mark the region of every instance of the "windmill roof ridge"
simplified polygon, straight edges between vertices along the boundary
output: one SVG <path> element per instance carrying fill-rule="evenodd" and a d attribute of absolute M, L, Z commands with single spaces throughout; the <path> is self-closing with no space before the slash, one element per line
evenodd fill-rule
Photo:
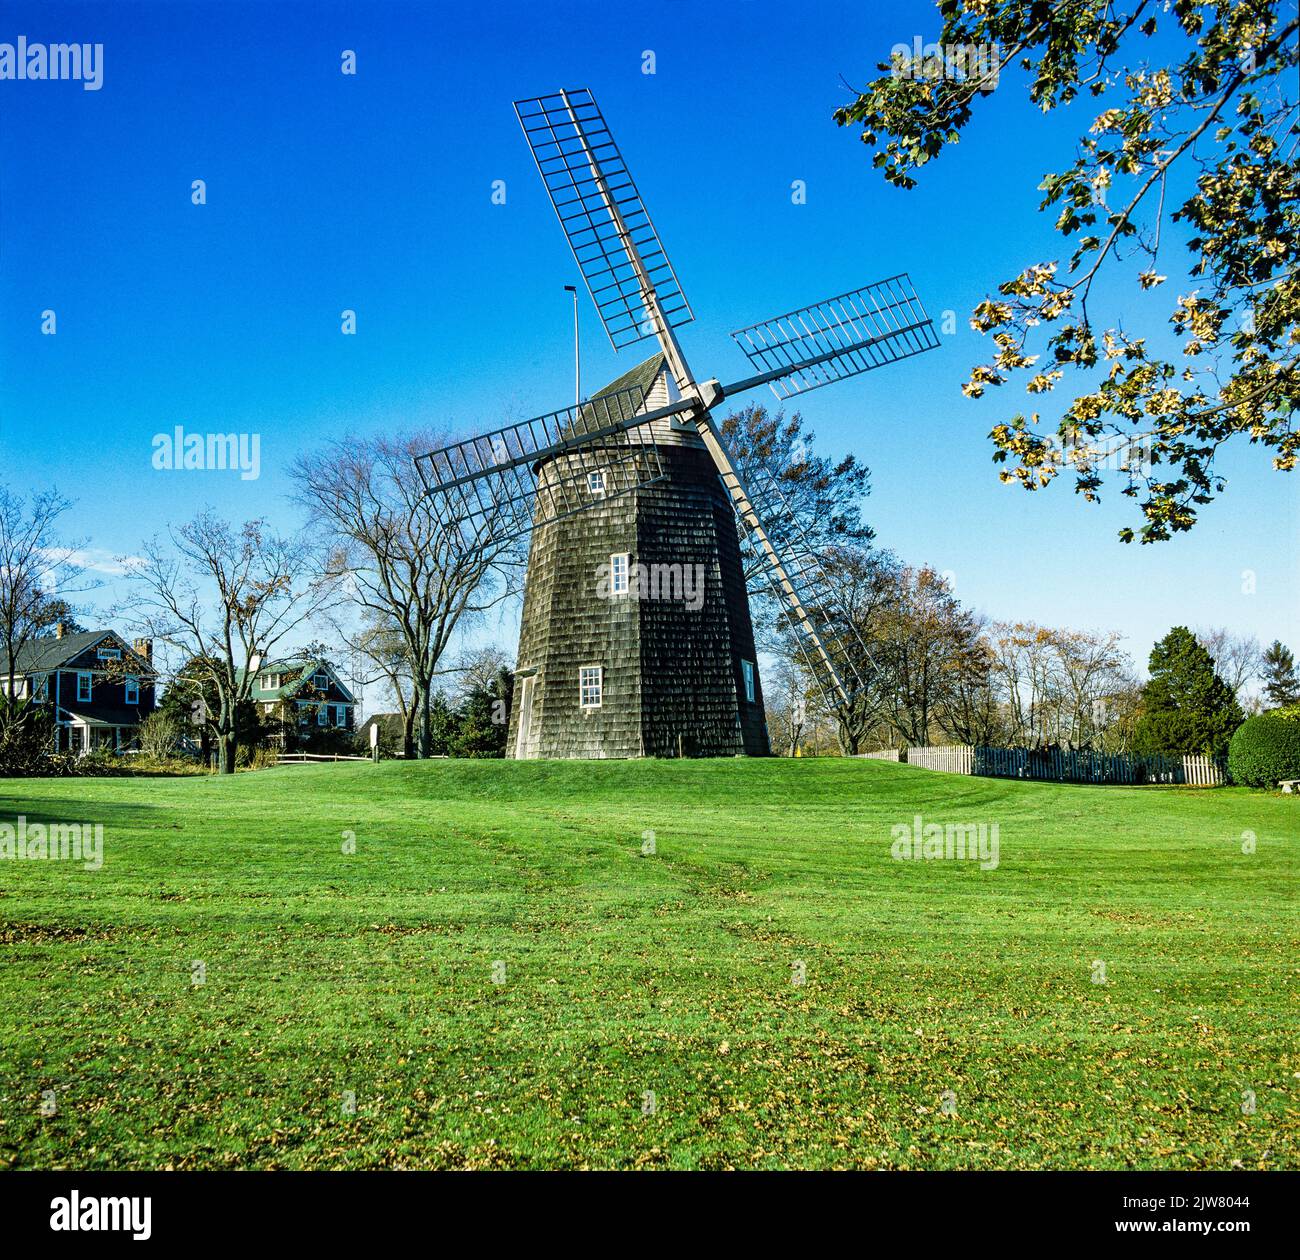
<path fill-rule="evenodd" d="M 620 390 L 639 386 L 647 394 L 658 377 L 667 368 L 667 361 L 662 352 L 657 352 L 608 384 L 590 397 L 594 398 L 605 397 Z"/>

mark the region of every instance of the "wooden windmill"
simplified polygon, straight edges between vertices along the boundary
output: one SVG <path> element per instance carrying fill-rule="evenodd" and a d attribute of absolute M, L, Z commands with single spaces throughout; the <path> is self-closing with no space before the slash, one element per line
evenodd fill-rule
<path fill-rule="evenodd" d="M 907 276 L 901 274 L 732 333 L 758 374 L 730 385 L 695 378 L 673 331 L 694 316 L 618 148 L 590 91 L 583 89 L 515 102 L 515 110 L 597 312 L 616 351 L 653 336 L 660 352 L 585 402 L 442 448 L 419 458 L 420 469 L 450 528 L 462 532 L 532 532 L 508 750 L 515 757 L 598 757 L 763 754 L 768 747 L 741 547 L 756 549 L 813 678 L 831 705 L 846 704 L 863 685 L 837 608 L 836 593 L 813 550 L 801 541 L 772 476 L 742 480 L 710 413 L 723 399 L 766 384 L 782 399 L 936 348 L 938 337 Z"/>

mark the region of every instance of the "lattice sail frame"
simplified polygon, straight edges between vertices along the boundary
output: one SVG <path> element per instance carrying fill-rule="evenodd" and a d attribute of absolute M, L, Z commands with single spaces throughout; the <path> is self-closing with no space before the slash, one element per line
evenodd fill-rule
<path fill-rule="evenodd" d="M 646 287 L 654 290 L 667 323 L 675 327 L 691 321 L 693 314 L 639 192 L 590 90 L 576 89 L 514 102 L 514 108 L 550 199 L 609 339 L 616 350 L 656 335 L 642 297 Z M 635 257 L 625 248 L 624 233 L 633 244 Z"/>
<path fill-rule="evenodd" d="M 750 498 L 774 549 L 779 552 L 786 578 L 794 588 L 807 620 L 800 620 L 781 586 L 768 556 L 756 543 L 742 514 L 736 513 L 744 551 L 756 560 L 789 624 L 796 647 L 827 708 L 833 710 L 849 705 L 866 691 L 877 670 L 874 661 L 844 603 L 840 586 L 828 573 L 820 556 L 808 546 L 795 516 L 775 477 L 765 470 L 751 469 L 746 472 Z"/>
<path fill-rule="evenodd" d="M 784 399 L 938 347 L 938 336 L 906 272 L 856 290 L 807 306 L 733 332 L 732 337 L 756 368 L 772 377 L 768 382 L 777 398 Z"/>
<path fill-rule="evenodd" d="M 447 527 L 475 537 L 489 526 L 493 537 L 506 540 L 664 479 L 662 459 L 645 422 L 645 389 L 634 386 L 597 396 L 591 400 L 447 446 L 418 457 L 417 467 L 429 493 L 439 496 L 441 517 Z M 601 489 L 594 489 L 590 477 L 600 473 Z M 549 471 L 539 476 L 544 463 Z"/>

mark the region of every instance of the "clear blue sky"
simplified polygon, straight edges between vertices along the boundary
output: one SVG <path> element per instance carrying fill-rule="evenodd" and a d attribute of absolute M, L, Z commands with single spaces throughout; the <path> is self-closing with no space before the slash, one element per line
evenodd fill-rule
<path fill-rule="evenodd" d="M 79 500 L 73 527 L 106 554 L 132 553 L 147 536 L 210 502 L 232 517 L 294 521 L 284 469 L 297 452 L 327 437 L 424 425 L 475 431 L 567 404 L 571 391 L 571 309 L 562 287 L 577 275 L 511 110 L 511 100 L 564 87 L 592 87 L 625 153 L 698 316 L 681 336 L 698 376 L 744 377 L 748 366 L 727 335 L 732 328 L 906 269 L 933 313 L 959 312 L 959 329 L 938 351 L 799 400 L 823 451 L 855 451 L 874 471 L 866 513 L 884 546 L 953 574 L 960 598 L 994 616 L 1122 631 L 1139 662 L 1169 625 L 1218 623 L 1298 647 L 1295 594 L 1296 479 L 1272 473 L 1260 451 L 1234 450 L 1222 461 L 1232 485 L 1191 536 L 1144 549 L 1115 541 L 1133 506 L 1113 492 L 1099 509 L 1076 499 L 1066 479 L 1034 497 L 997 483 L 986 432 L 1029 400 L 1003 390 L 973 403 L 958 388 L 988 347 L 964 322 L 971 307 L 1003 277 L 1063 250 L 1036 207 L 1041 173 L 1064 165 L 1070 139 L 1087 125 L 1080 111 L 1042 119 L 1006 77 L 964 139 L 909 194 L 885 186 L 855 134 L 834 127 L 830 114 L 895 43 L 938 33 L 933 5 L 754 1 L 609 3 L 244 5 L 239 4 L 4 4 L 0 40 L 103 42 L 104 84 L 94 93 L 74 83 L 0 82 L 0 459 L 9 485 L 54 485 Z M 151 438 L 180 424 L 188 430 L 260 433 L 262 477 L 153 470 Z M 650 351 L 611 352 L 583 296 L 584 379 L 594 388 Z M 343 309 L 357 311 L 358 336 L 340 335 Z M 341 50 L 357 51 L 357 76 L 340 74 Z M 208 204 L 191 205 L 191 180 L 206 180 Z M 57 311 L 57 336 L 40 335 L 44 309 Z M 791 204 L 791 181 L 806 181 L 807 205 Z M 491 204 L 492 181 L 506 180 L 506 205 Z M 1128 285 L 1114 291 L 1113 312 L 1134 300 Z M 1242 570 L 1256 572 L 1255 594 L 1242 593 Z M 655 52 L 656 74 L 642 73 L 644 51 Z"/>

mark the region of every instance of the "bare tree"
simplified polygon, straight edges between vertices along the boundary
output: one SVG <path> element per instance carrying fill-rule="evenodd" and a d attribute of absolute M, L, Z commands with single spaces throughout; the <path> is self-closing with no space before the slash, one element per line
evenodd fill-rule
<path fill-rule="evenodd" d="M 764 679 L 764 696 L 766 720 L 773 749 L 779 754 L 794 756 L 799 746 L 808 717 L 807 702 L 808 677 L 795 661 L 784 655 L 776 657 L 774 669 Z"/>
<path fill-rule="evenodd" d="M 457 696 L 462 700 L 475 691 L 490 691 L 496 683 L 502 669 L 509 671 L 513 666 L 513 656 L 497 646 L 486 646 L 462 652 L 453 668 L 449 672 L 455 676 Z"/>
<path fill-rule="evenodd" d="M 993 649 L 984 632 L 984 619 L 971 615 L 955 639 L 953 655 L 938 706 L 938 722 L 945 736 L 964 744 L 991 745 L 999 742 L 1004 726 L 1004 720 L 997 691 L 993 683 L 995 660 Z"/>
<path fill-rule="evenodd" d="M 888 718 L 897 735 L 908 744 L 926 744 L 943 714 L 965 653 L 978 634 L 974 615 L 963 609 L 940 574 L 928 567 L 902 567 L 897 574 L 897 594 L 887 607 L 879 649 L 889 681 Z"/>
<path fill-rule="evenodd" d="M 1053 632 L 1053 644 L 1056 651 L 1057 673 L 1065 703 L 1061 707 L 1061 721 L 1057 729 L 1055 742 L 1074 748 L 1091 747 L 1106 725 L 1108 715 L 1107 698 L 1115 695 L 1132 669 L 1131 661 L 1120 648 L 1123 636 L 1116 632 L 1090 632 L 1061 629 Z"/>
<path fill-rule="evenodd" d="M 1014 744 L 1030 747 L 1038 747 L 1050 742 L 1056 725 L 1056 711 L 1062 699 L 1054 632 L 1033 622 L 996 623 L 990 630 L 995 672 L 1001 692 L 1010 736 Z"/>
<path fill-rule="evenodd" d="M 410 669 L 403 635 L 392 617 L 370 609 L 362 610 L 361 619 L 352 618 L 350 626 L 341 618 L 332 618 L 335 632 L 349 648 L 362 672 L 362 683 L 367 686 L 377 682 L 383 685 L 391 696 L 398 712 L 404 735 L 405 755 L 409 756 L 413 742 L 415 712 L 413 704 Z"/>
<path fill-rule="evenodd" d="M 429 494 L 416 469 L 416 457 L 442 444 L 437 434 L 423 430 L 398 437 L 347 438 L 297 460 L 292 471 L 299 501 L 309 510 L 314 524 L 327 531 L 335 544 L 328 569 L 362 613 L 401 637 L 411 692 L 405 737 L 407 755 L 428 756 L 431 741 L 429 700 L 441 659 L 457 629 L 512 595 L 524 552 L 519 542 L 504 537 L 501 521 L 490 516 L 471 521 L 449 515 L 446 498 Z"/>
<path fill-rule="evenodd" d="M 1240 704 L 1247 699 L 1245 693 L 1251 684 L 1260 680 L 1264 672 L 1264 657 L 1262 645 L 1254 636 L 1237 634 L 1224 627 L 1197 629 L 1196 638 L 1214 660 L 1216 672 L 1233 691 Z"/>
<path fill-rule="evenodd" d="M 847 700 L 833 695 L 820 697 L 834 721 L 839 747 L 844 755 L 856 755 L 888 711 L 893 690 L 886 628 L 896 609 L 902 570 L 898 560 L 889 552 L 871 550 L 867 545 L 845 545 L 826 548 L 821 557 L 821 566 L 834 593 L 834 608 L 828 610 L 828 651 L 840 667 L 849 695 Z M 810 664 L 795 631 L 786 632 L 796 640 L 784 653 L 813 684 Z"/>
<path fill-rule="evenodd" d="M 234 773 L 238 748 L 238 716 L 240 705 L 249 700 L 259 664 L 292 632 L 327 607 L 331 591 L 315 564 L 316 550 L 304 536 L 286 537 L 271 533 L 262 520 L 249 521 L 236 530 L 207 509 L 189 523 L 169 533 L 170 546 L 154 538 L 126 572 L 136 594 L 123 613 L 144 634 L 185 662 L 189 682 L 203 690 L 210 687 L 216 698 L 216 712 L 205 714 L 218 742 L 220 772 Z"/>
<path fill-rule="evenodd" d="M 37 492 L 28 497 L 13 494 L 7 487 L 0 486 L 0 650 L 4 655 L 4 697 L 13 700 L 20 655 L 29 642 L 51 631 L 57 622 L 67 620 L 73 610 L 67 596 L 83 593 L 95 585 L 87 579 L 85 570 L 78 560 L 78 544 L 63 542 L 57 536 L 58 523 L 73 503 L 54 490 Z M 0 705 L 0 710 L 8 714 L 11 706 Z"/>

